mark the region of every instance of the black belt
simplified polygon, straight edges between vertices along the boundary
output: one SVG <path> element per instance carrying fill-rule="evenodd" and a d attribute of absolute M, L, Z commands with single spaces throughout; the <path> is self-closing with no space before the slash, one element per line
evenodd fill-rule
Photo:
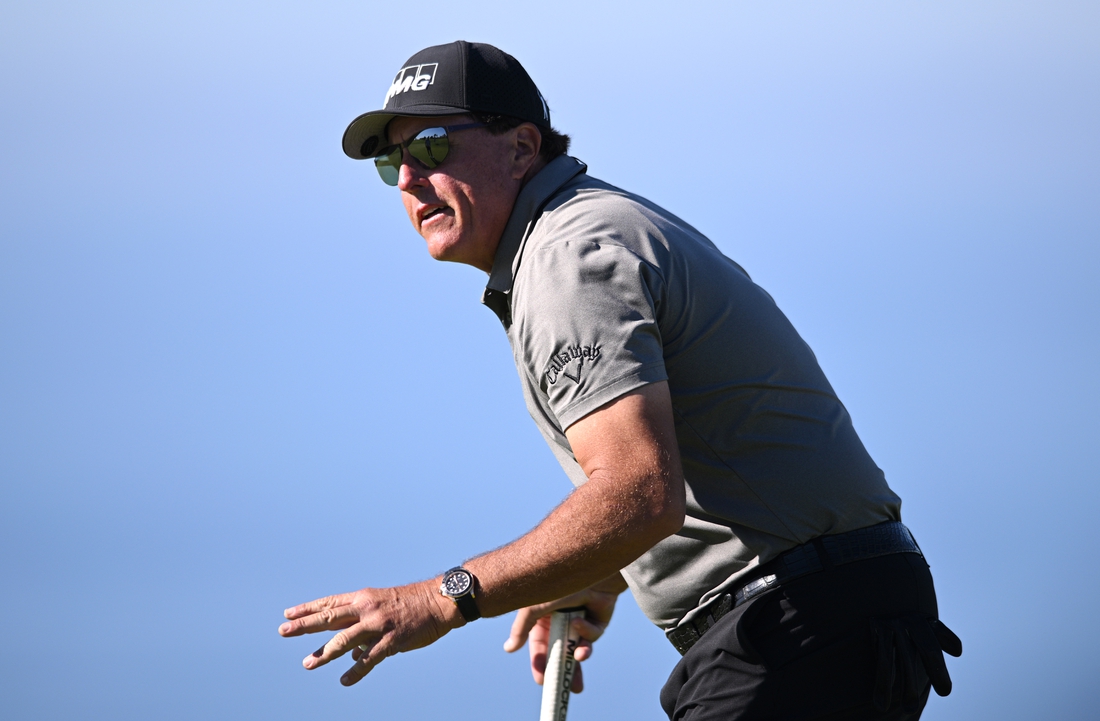
<path fill-rule="evenodd" d="M 911 533 L 901 522 L 888 522 L 840 534 L 823 536 L 786 552 L 755 569 L 756 578 L 712 600 L 694 619 L 666 632 L 667 637 L 675 648 L 683 655 L 723 616 L 752 598 L 792 580 L 830 567 L 886 555 L 909 553 L 923 555 Z"/>

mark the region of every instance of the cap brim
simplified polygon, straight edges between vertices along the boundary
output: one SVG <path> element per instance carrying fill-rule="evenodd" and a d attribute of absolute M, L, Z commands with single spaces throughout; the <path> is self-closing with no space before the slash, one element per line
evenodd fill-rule
<path fill-rule="evenodd" d="M 345 130 L 342 141 L 342 148 L 346 155 L 354 159 L 366 159 L 378 155 L 381 150 L 390 144 L 385 135 L 386 126 L 393 118 L 401 116 L 442 116 L 469 113 L 467 109 L 441 105 L 421 105 L 403 108 L 399 114 L 382 110 L 365 113 L 354 119 Z M 367 145 L 371 138 L 378 138 L 372 145 Z M 363 152 L 364 148 L 368 148 L 368 153 Z"/>

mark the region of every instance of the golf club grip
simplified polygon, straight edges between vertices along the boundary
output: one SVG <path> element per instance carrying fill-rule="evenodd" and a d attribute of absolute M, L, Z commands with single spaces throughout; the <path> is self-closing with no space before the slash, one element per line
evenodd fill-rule
<path fill-rule="evenodd" d="M 565 721 L 567 712 L 572 681 L 577 664 L 574 660 L 574 653 L 579 637 L 572 629 L 572 619 L 584 617 L 585 611 L 583 607 L 558 610 L 552 613 L 546 668 L 544 679 L 540 721 Z"/>

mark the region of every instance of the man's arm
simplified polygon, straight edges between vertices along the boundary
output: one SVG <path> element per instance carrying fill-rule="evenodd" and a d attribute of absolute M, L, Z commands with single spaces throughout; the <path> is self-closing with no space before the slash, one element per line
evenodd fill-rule
<path fill-rule="evenodd" d="M 683 525 L 686 498 L 667 382 L 659 382 L 637 389 L 605 405 L 565 430 L 575 457 L 589 480 L 558 506 L 537 527 L 514 542 L 463 564 L 479 578 L 478 606 L 484 616 L 494 616 L 566 596 L 609 578 Z M 328 630 L 342 630 L 303 664 L 308 668 L 317 668 L 362 644 L 369 650 L 354 654 L 358 663 L 341 678 L 347 686 L 357 681 L 388 655 L 425 646 L 464 622 L 451 602 L 438 594 L 438 578 L 394 589 L 371 589 L 330 597 L 288 609 L 280 633 L 286 637 Z"/>
<path fill-rule="evenodd" d="M 507 546 L 470 561 L 466 566 L 483 581 L 478 603 L 485 615 L 494 616 L 579 591 L 613 575 L 684 524 L 685 490 L 675 434 L 671 404 L 666 381 L 642 387 L 607 404 L 569 427 L 565 432 L 577 460 L 589 481 L 578 488 L 535 529 Z"/>

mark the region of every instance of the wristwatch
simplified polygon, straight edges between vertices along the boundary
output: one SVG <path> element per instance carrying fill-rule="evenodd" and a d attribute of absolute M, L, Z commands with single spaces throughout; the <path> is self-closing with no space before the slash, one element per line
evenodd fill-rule
<path fill-rule="evenodd" d="M 448 570 L 443 576 L 439 592 L 454 602 L 463 618 L 468 622 L 474 621 L 482 616 L 476 602 L 477 580 L 470 571 L 460 566 Z"/>

